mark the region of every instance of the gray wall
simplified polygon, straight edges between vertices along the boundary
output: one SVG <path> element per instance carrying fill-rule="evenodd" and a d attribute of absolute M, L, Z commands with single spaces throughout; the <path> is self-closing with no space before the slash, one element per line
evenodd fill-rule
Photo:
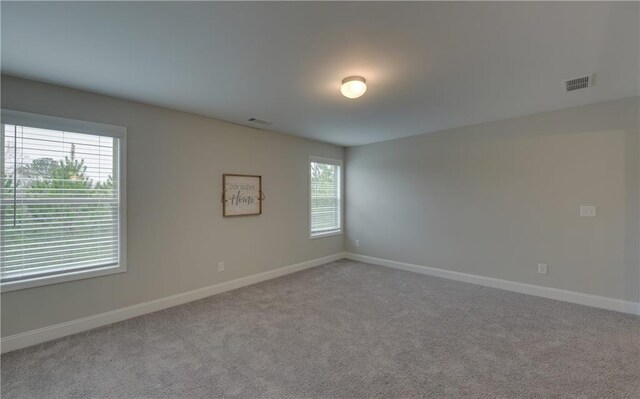
<path fill-rule="evenodd" d="M 530 116 L 347 149 L 346 169 L 347 227 L 346 247 L 351 252 L 428 266 L 635 301 L 639 301 L 640 181 L 638 99 L 634 98 Z M 190 114 L 36 82 L 2 76 L 2 108 L 126 126 L 128 130 L 128 273 L 2 293 L 2 337 L 246 276 L 343 251 L 343 236 L 308 240 L 308 209 L 307 164 L 309 154 L 343 159 L 343 148 L 279 134 L 248 128 Z M 221 215 L 220 193 L 221 175 L 226 172 L 263 174 L 266 197 L 262 216 L 224 219 Z M 597 205 L 597 218 L 579 218 L 578 205 Z M 538 262 L 549 263 L 549 275 L 537 275 L 536 268 Z M 217 261 L 226 261 L 226 272 L 216 272 Z M 358 249 L 353 244 L 357 238 L 362 243 Z"/>
<path fill-rule="evenodd" d="M 638 115 L 638 98 L 632 98 L 445 131 L 348 149 L 346 168 L 347 228 L 347 250 L 355 253 L 432 267 L 634 301 L 639 301 L 639 183 L 640 179 Z M 579 217 L 579 205 L 597 205 L 597 218 Z M 537 275 L 537 263 L 548 263 L 548 275 Z M 355 239 L 360 240 L 360 248 L 355 247 Z"/>
<path fill-rule="evenodd" d="M 28 289 L 2 294 L 2 336 L 8 335 L 103 312 L 336 253 L 343 251 L 343 236 L 338 236 L 308 240 L 308 156 L 313 155 L 343 159 L 343 148 L 270 132 L 257 130 L 203 117 L 51 85 L 2 76 L 2 108 L 124 126 L 128 128 L 127 190 L 128 200 L 128 272 L 120 274 Z M 220 201 L 222 173 L 226 173 L 262 174 L 266 199 L 262 216 L 223 218 Z M 226 272 L 217 273 L 217 261 L 225 261 Z"/>

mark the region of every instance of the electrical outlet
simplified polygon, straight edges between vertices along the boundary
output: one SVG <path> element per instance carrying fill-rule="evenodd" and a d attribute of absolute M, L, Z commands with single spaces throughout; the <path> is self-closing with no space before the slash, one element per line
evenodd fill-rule
<path fill-rule="evenodd" d="M 223 272 L 225 270 L 225 266 L 224 262 L 219 262 L 218 265 L 218 272 Z"/>
<path fill-rule="evenodd" d="M 548 272 L 548 266 L 547 264 L 539 263 L 538 266 L 538 274 L 547 274 Z"/>
<path fill-rule="evenodd" d="M 594 206 L 580 206 L 580 216 L 583 217 L 595 217 L 596 215 L 596 207 Z"/>
<path fill-rule="evenodd" d="M 360 246 L 360 241 L 359 240 L 355 240 L 355 246 L 358 247 Z"/>

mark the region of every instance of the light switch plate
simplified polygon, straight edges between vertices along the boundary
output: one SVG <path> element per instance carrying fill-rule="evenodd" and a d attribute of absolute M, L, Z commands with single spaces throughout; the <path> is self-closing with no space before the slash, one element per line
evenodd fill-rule
<path fill-rule="evenodd" d="M 580 206 L 580 216 L 583 217 L 595 217 L 596 215 L 596 207 L 594 206 Z"/>

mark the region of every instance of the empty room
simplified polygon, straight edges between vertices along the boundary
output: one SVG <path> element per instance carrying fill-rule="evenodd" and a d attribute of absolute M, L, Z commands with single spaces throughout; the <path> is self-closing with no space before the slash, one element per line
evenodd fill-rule
<path fill-rule="evenodd" d="M 0 228 L 0 393 L 2 398 L 273 398 L 363 399 L 368 398 L 640 398 L 640 2 L 110 2 L 1 1 Z"/>

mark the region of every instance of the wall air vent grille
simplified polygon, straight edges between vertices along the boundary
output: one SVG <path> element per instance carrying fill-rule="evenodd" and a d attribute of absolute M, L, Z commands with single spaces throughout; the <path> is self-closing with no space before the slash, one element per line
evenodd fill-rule
<path fill-rule="evenodd" d="M 566 92 L 569 92 L 581 89 L 587 88 L 592 85 L 592 76 L 590 75 L 580 77 L 576 78 L 567 80 L 564 81 L 564 87 Z"/>

